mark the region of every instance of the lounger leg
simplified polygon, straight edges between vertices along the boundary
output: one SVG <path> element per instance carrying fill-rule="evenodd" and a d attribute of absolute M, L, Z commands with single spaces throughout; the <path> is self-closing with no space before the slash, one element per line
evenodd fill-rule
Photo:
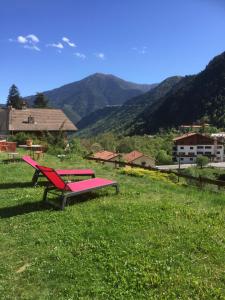
<path fill-rule="evenodd" d="M 116 194 L 120 193 L 119 192 L 119 185 L 117 183 L 115 186 L 116 190 Z"/>
<path fill-rule="evenodd" d="M 62 196 L 62 201 L 61 210 L 65 210 L 64 209 L 66 205 L 67 199 L 67 197 L 62 195 L 61 198 Z"/>
<path fill-rule="evenodd" d="M 95 178 L 95 174 L 94 174 L 90 177 Z"/>
<path fill-rule="evenodd" d="M 40 172 L 39 170 L 35 170 L 34 174 L 32 178 L 32 182 L 33 186 L 36 186 L 38 181 L 38 179 Z"/>
<path fill-rule="evenodd" d="M 43 196 L 43 201 L 46 202 L 47 202 L 47 198 L 48 188 L 49 187 L 45 188 Z"/>

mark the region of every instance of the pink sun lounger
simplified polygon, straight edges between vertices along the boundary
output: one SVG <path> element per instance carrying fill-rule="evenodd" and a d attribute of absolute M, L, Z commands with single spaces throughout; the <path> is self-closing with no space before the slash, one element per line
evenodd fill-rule
<path fill-rule="evenodd" d="M 59 169 L 60 170 L 56 170 L 56 173 L 61 176 L 89 176 L 93 178 L 95 177 L 95 173 L 93 170 L 89 169 L 67 169 L 63 170 Z M 29 156 L 23 156 L 22 159 L 28 164 L 34 168 L 35 170 L 34 174 L 32 178 L 32 182 L 34 186 L 37 185 L 37 182 L 40 175 L 40 170 L 37 168 L 39 164 L 35 161 Z"/>
<path fill-rule="evenodd" d="M 66 183 L 59 175 L 54 169 L 38 165 L 37 167 L 44 176 L 48 179 L 51 184 L 45 188 L 43 197 L 43 201 L 55 205 L 47 200 L 47 195 L 49 191 L 56 194 L 55 190 L 59 192 L 59 198 L 61 201 L 61 205 L 60 207 L 62 210 L 66 207 L 67 199 L 77 195 L 110 186 L 116 187 L 116 191 L 118 194 L 119 190 L 118 184 L 117 182 L 102 178 L 94 178 L 86 180 L 75 182 Z"/>

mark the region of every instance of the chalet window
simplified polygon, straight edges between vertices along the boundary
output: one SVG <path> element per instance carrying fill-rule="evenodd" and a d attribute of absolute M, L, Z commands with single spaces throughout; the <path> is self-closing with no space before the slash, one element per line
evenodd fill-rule
<path fill-rule="evenodd" d="M 184 149 L 183 145 L 182 147 L 181 145 L 180 149 Z"/>
<path fill-rule="evenodd" d="M 202 152 L 197 152 L 198 155 L 202 155 L 204 153 Z"/>
<path fill-rule="evenodd" d="M 205 146 L 205 149 L 211 149 L 213 147 L 209 146 Z"/>
<path fill-rule="evenodd" d="M 146 166 L 146 162 L 144 161 L 142 161 L 141 164 L 142 166 Z"/>
<path fill-rule="evenodd" d="M 221 146 L 217 146 L 218 149 L 221 149 L 223 147 Z"/>
<path fill-rule="evenodd" d="M 220 151 L 217 151 L 217 154 L 220 154 Z"/>
<path fill-rule="evenodd" d="M 209 152 L 207 152 L 206 150 L 205 155 L 211 155 L 213 153 Z"/>
<path fill-rule="evenodd" d="M 183 159 L 185 158 L 180 158 L 181 161 L 185 160 Z"/>
<path fill-rule="evenodd" d="M 197 146 L 197 149 L 203 149 L 203 146 Z"/>
<path fill-rule="evenodd" d="M 194 149 L 194 147 L 190 147 L 190 149 Z"/>
<path fill-rule="evenodd" d="M 190 161 L 193 161 L 193 158 L 190 158 Z"/>

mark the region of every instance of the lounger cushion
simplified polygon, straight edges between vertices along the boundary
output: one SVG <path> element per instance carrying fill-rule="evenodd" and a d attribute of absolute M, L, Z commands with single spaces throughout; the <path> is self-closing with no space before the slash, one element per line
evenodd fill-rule
<path fill-rule="evenodd" d="M 92 176 L 96 173 L 93 170 L 89 169 L 67 169 L 61 170 L 63 169 L 57 169 L 59 170 L 54 170 L 61 176 L 71 175 L 82 176 Z M 38 169 L 37 166 L 39 166 L 39 163 L 35 161 L 29 156 L 23 156 L 22 159 L 27 163 L 33 167 L 33 168 Z"/>
<path fill-rule="evenodd" d="M 97 188 L 95 189 L 102 187 L 110 185 L 113 185 L 117 183 L 114 181 L 109 180 L 102 178 L 93 178 L 95 179 L 90 179 L 77 182 L 69 183 L 67 185 L 67 191 L 68 189 L 71 190 L 73 192 L 79 192 L 91 190 Z"/>

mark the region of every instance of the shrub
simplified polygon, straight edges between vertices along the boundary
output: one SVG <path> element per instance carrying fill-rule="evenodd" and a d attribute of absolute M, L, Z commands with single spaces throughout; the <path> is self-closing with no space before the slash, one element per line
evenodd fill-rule
<path fill-rule="evenodd" d="M 198 156 L 196 160 L 196 162 L 197 166 L 203 168 L 203 166 L 206 166 L 208 164 L 209 160 L 207 156 Z"/>
<path fill-rule="evenodd" d="M 126 167 L 120 170 L 121 174 L 123 174 L 138 177 L 148 177 L 149 179 L 166 182 L 167 183 L 173 183 L 177 181 L 177 179 L 176 175 L 164 173 L 157 171 L 152 170 L 148 170 L 140 168 L 138 168 Z"/>
<path fill-rule="evenodd" d="M 68 151 L 66 146 L 65 151 L 65 152 L 72 153 L 70 154 L 75 154 L 79 156 L 85 157 L 88 153 L 86 149 L 81 143 L 79 139 L 75 138 L 70 141 L 69 140 L 68 147 Z"/>
<path fill-rule="evenodd" d="M 101 144 L 96 142 L 97 143 L 92 144 L 90 149 L 92 153 L 95 153 L 100 151 L 104 149 L 103 148 Z"/>
<path fill-rule="evenodd" d="M 116 151 L 122 153 L 128 153 L 134 150 L 134 147 L 130 144 L 132 143 L 126 142 L 120 142 L 118 146 L 116 147 Z"/>
<path fill-rule="evenodd" d="M 157 162 L 160 164 L 170 164 L 172 163 L 172 159 L 170 155 L 169 156 L 165 150 L 160 150 L 157 155 L 156 158 Z"/>
<path fill-rule="evenodd" d="M 8 140 L 13 142 L 17 142 L 19 144 L 25 144 L 27 139 L 35 139 L 35 136 L 31 135 L 33 134 L 29 134 L 22 132 L 20 132 L 12 136 L 10 136 Z"/>

